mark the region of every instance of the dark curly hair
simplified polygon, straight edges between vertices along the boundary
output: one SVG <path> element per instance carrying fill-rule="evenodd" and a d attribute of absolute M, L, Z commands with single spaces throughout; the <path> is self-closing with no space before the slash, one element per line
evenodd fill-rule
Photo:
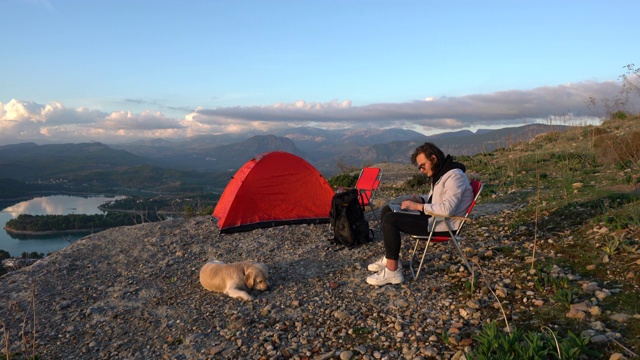
<path fill-rule="evenodd" d="M 411 156 L 411 160 L 412 164 L 417 165 L 417 161 L 416 159 L 419 154 L 424 154 L 430 160 L 432 156 L 436 156 L 436 162 L 433 168 L 435 174 L 440 168 L 444 162 L 445 158 L 443 151 L 434 144 L 430 142 L 426 142 L 416 148 Z"/>

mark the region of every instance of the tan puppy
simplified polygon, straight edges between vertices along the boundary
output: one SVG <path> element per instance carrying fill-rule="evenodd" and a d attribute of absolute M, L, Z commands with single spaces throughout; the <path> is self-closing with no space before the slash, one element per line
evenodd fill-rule
<path fill-rule="evenodd" d="M 206 263 L 200 270 L 200 282 L 204 288 L 211 291 L 223 293 L 231 297 L 247 300 L 253 300 L 253 297 L 247 292 L 253 288 L 262 291 L 268 289 L 268 268 L 263 263 L 247 262 L 240 262 L 227 264 L 221 261 L 212 260 Z"/>

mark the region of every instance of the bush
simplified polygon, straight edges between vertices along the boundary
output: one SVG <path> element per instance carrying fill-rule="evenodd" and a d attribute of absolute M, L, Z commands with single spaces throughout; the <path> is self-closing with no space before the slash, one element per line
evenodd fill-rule
<path fill-rule="evenodd" d="M 625 165 L 631 163 L 635 163 L 636 165 L 640 163 L 640 131 L 636 131 L 620 136 L 611 134 L 599 136 L 594 139 L 593 144 L 596 154 L 597 160 L 604 164 Z"/>
<path fill-rule="evenodd" d="M 428 183 L 428 179 L 426 175 L 425 175 L 421 173 L 420 174 L 416 174 L 410 179 L 406 181 L 405 185 L 409 188 L 416 189 L 414 188 L 419 188 L 424 186 Z"/>
<path fill-rule="evenodd" d="M 354 188 L 356 183 L 358 179 L 358 175 L 354 175 L 343 173 L 341 173 L 329 179 L 328 182 L 334 189 L 339 188 Z"/>

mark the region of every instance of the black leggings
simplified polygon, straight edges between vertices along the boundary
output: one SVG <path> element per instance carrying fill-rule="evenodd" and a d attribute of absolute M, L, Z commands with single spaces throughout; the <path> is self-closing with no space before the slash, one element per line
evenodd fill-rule
<path fill-rule="evenodd" d="M 416 235 L 429 235 L 429 230 L 428 220 L 431 216 L 423 214 L 416 215 L 394 212 L 388 206 L 384 206 L 381 210 L 382 229 L 385 251 L 385 258 L 398 261 L 401 247 L 401 233 Z M 444 235 L 449 236 L 448 232 L 434 232 L 434 235 Z"/>

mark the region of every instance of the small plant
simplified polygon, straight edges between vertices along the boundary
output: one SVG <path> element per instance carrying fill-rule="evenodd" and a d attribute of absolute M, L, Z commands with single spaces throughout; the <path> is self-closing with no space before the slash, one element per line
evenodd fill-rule
<path fill-rule="evenodd" d="M 444 330 L 443 330 L 441 334 L 441 339 L 443 344 L 447 345 L 450 342 L 448 333 Z"/>
<path fill-rule="evenodd" d="M 554 276 L 548 273 L 538 269 L 536 273 L 541 274 L 535 279 L 534 283 L 537 289 L 541 291 L 545 290 L 550 288 L 554 290 L 565 289 L 569 288 L 569 281 L 567 277 Z"/>
<path fill-rule="evenodd" d="M 355 336 L 361 336 L 366 335 L 371 333 L 373 331 L 369 328 L 365 327 L 355 326 L 352 330 L 352 334 Z"/>
<path fill-rule="evenodd" d="M 573 288 L 569 289 L 561 289 L 557 291 L 556 292 L 551 298 L 553 300 L 558 303 L 564 304 L 567 308 L 570 308 L 571 304 L 577 299 L 577 290 Z"/>
<path fill-rule="evenodd" d="M 405 182 L 405 186 L 411 189 L 415 189 L 420 188 L 424 186 L 428 183 L 428 178 L 423 174 L 414 174 L 413 177 Z"/>
<path fill-rule="evenodd" d="M 180 345 L 183 343 L 183 339 L 180 337 L 174 338 L 170 336 L 167 339 L 167 345 L 171 346 L 176 345 Z"/>
<path fill-rule="evenodd" d="M 330 178 L 328 182 L 334 189 L 339 188 L 354 188 L 359 175 L 353 174 L 342 173 L 337 175 Z"/>
<path fill-rule="evenodd" d="M 575 360 L 583 358 L 594 358 L 602 355 L 589 347 L 589 337 L 580 337 L 574 334 L 570 331 L 568 331 L 568 337 L 561 342 L 559 344 L 560 353 L 562 354 L 561 359 Z"/>
<path fill-rule="evenodd" d="M 618 253 L 621 244 L 620 239 L 615 237 L 609 236 L 607 236 L 607 240 L 606 242 L 602 248 L 603 252 L 608 255 L 611 256 L 617 253 Z"/>
<path fill-rule="evenodd" d="M 473 294 L 474 290 L 474 282 L 473 280 L 471 281 L 465 281 L 463 284 L 463 286 L 465 290 L 470 296 Z"/>
<path fill-rule="evenodd" d="M 602 355 L 589 347 L 589 337 L 579 337 L 568 331 L 568 337 L 559 341 L 557 334 L 550 330 L 551 335 L 544 332 L 527 331 L 525 332 L 515 329 L 510 333 L 499 330 L 496 324 L 492 322 L 484 326 L 480 332 L 474 337 L 477 342 L 476 348 L 467 355 L 467 359 L 487 360 L 492 359 L 547 359 L 551 358 L 568 359 L 593 358 Z"/>

